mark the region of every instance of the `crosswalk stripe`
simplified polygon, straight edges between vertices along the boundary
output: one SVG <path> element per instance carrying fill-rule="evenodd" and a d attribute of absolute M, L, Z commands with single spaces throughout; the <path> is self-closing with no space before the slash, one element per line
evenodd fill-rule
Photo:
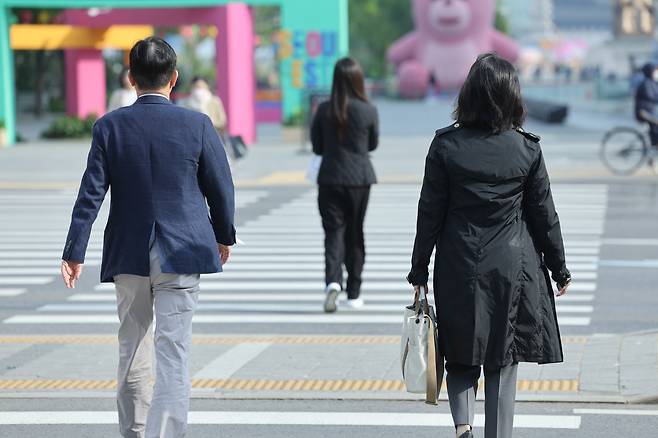
<path fill-rule="evenodd" d="M 61 259 L 62 253 L 64 251 L 22 251 L 0 251 L 0 259 L 17 258 L 48 258 Z M 94 257 L 98 258 L 102 255 L 100 251 L 90 251 L 87 253 L 87 257 L 94 258 Z"/>
<path fill-rule="evenodd" d="M 320 270 L 324 267 L 320 264 L 316 264 L 317 268 L 306 271 L 299 270 L 293 271 L 273 271 L 264 269 L 271 269 L 273 265 L 258 264 L 257 266 L 243 265 L 226 266 L 224 273 L 214 274 L 208 274 L 201 277 L 206 279 L 229 280 L 247 279 L 250 280 L 279 280 L 283 279 L 296 280 L 323 280 L 324 275 Z M 367 281 L 388 279 L 393 280 L 399 280 L 407 273 L 402 270 L 397 270 L 392 272 L 387 270 L 381 271 L 377 271 L 368 266 L 363 275 L 363 279 Z M 598 276 L 598 272 L 590 272 L 574 271 L 573 274 L 578 281 L 589 280 L 597 280 Z M 294 265 L 290 265 L 290 270 L 294 269 Z"/>
<path fill-rule="evenodd" d="M 263 248 L 255 247 L 241 246 L 233 250 L 233 257 L 239 257 L 242 255 L 259 255 L 266 254 L 276 256 L 282 255 L 293 256 L 312 255 L 316 259 L 324 258 L 324 249 L 319 247 L 311 248 Z M 0 258 L 25 258 L 32 257 L 36 258 L 61 257 L 62 250 L 37 250 L 19 249 L 5 250 L 0 247 Z M 411 251 L 398 251 L 396 255 L 391 255 L 391 248 L 382 247 L 368 249 L 368 258 L 372 260 L 410 260 L 411 256 Z M 594 255 L 570 255 L 569 260 L 573 262 L 582 262 L 593 263 L 598 261 L 598 256 Z M 101 251 L 92 249 L 87 252 L 89 257 L 100 257 Z"/>
<path fill-rule="evenodd" d="M 648 239 L 620 238 L 607 238 L 602 240 L 602 244 L 610 246 L 658 246 L 658 239 L 654 239 L 646 238 Z"/>
<path fill-rule="evenodd" d="M 252 233 L 261 232 L 261 233 L 284 234 L 291 236 L 298 234 L 313 234 L 321 237 L 321 233 L 318 227 L 299 226 L 297 227 L 288 224 L 287 226 L 271 227 L 267 225 L 250 225 L 248 230 Z M 366 229 L 366 234 L 396 234 L 414 236 L 416 231 L 411 227 L 371 227 Z M 596 235 L 603 234 L 603 227 L 599 225 L 593 226 L 574 227 L 566 226 L 562 228 L 563 234 L 573 234 Z"/>
<path fill-rule="evenodd" d="M 251 293 L 247 294 L 241 293 L 208 293 L 204 292 L 198 296 L 201 302 L 267 302 L 271 301 L 284 302 L 324 301 L 324 293 Z M 375 302 L 395 302 L 400 303 L 400 306 L 410 304 L 412 297 L 411 293 L 401 294 L 386 293 L 382 294 L 372 293 L 362 294 L 366 303 Z M 66 300 L 70 302 L 103 302 L 105 301 L 116 302 L 116 295 L 113 293 L 83 293 L 71 295 Z M 558 298 L 558 303 L 575 303 L 590 302 L 594 301 L 594 295 L 590 294 L 569 294 Z M 431 303 L 434 300 L 430 298 Z"/>
<path fill-rule="evenodd" d="M 349 324 L 363 324 L 367 325 L 378 324 L 401 324 L 401 315 L 355 314 L 347 314 L 343 313 L 331 315 L 322 313 L 293 315 L 289 314 L 257 313 L 239 313 L 235 314 L 197 314 L 192 321 L 196 324 L 324 324 L 332 325 Z M 38 314 L 34 315 L 18 314 L 4 320 L 3 324 L 114 324 L 118 323 L 118 317 L 114 314 L 55 315 L 51 314 Z M 588 326 L 591 321 L 591 317 L 568 317 L 558 316 L 559 324 L 563 326 Z"/>
<path fill-rule="evenodd" d="M 216 425 L 251 426 L 256 425 L 346 427 L 344 426 L 412 428 L 438 427 L 453 428 L 454 424 L 451 414 L 400 413 L 392 412 L 379 413 L 373 412 L 319 412 L 297 411 L 291 412 L 279 411 L 267 412 L 247 411 L 243 412 L 233 411 L 191 411 L 188 415 L 188 423 L 192 425 Z M 0 425 L 114 425 L 118 424 L 118 415 L 116 411 L 0 411 Z M 581 417 L 576 415 L 524 415 L 516 414 L 514 418 L 514 427 L 525 429 L 556 429 L 575 430 L 581 427 Z M 484 415 L 475 415 L 474 427 L 484 426 Z"/>
<path fill-rule="evenodd" d="M 225 273 L 203 275 L 199 324 L 238 323 L 236 316 L 246 317 L 246 324 L 342 324 L 398 324 L 401 308 L 410 301 L 410 286 L 403 280 L 410 267 L 410 257 L 415 235 L 415 222 L 419 185 L 389 185 L 373 187 L 366 226 L 367 261 L 364 274 L 364 290 L 365 308 L 355 312 L 341 311 L 341 315 L 325 315 L 320 312 L 323 299 L 324 273 L 323 234 L 317 209 L 316 190 L 308 190 L 296 198 L 278 205 L 257 218 L 242 223 L 237 234 L 246 244 L 236 246 Z M 25 291 L 24 286 L 48 284 L 59 276 L 59 262 L 75 195 L 74 191 L 53 193 L 17 194 L 0 193 L 0 203 L 8 207 L 0 211 L 0 285 L 20 287 L 4 291 Z M 553 190 L 564 233 L 567 259 L 575 279 L 569 295 L 556 300 L 562 326 L 582 326 L 590 324 L 593 309 L 608 198 L 608 186 L 595 184 L 574 186 L 555 183 Z M 37 315 L 15 315 L 4 322 L 12 324 L 45 324 L 49 322 L 20 322 L 42 317 L 55 318 L 53 324 L 82 324 L 84 318 L 96 312 L 115 311 L 115 297 L 112 284 L 96 286 L 101 293 L 71 295 L 65 302 L 43 306 Z M 86 262 L 88 266 L 99 266 L 103 241 L 102 228 L 109 209 L 106 203 L 92 232 Z M 264 199 L 269 192 L 238 189 L 236 203 L 239 208 Z M 321 322 L 337 316 L 339 321 Z"/>
<path fill-rule="evenodd" d="M 33 259 L 32 258 L 18 259 L 13 258 L 11 259 L 0 259 L 0 267 L 22 267 L 26 266 L 35 267 L 59 267 L 61 263 L 60 257 L 55 258 Z M 101 264 L 100 258 L 87 258 L 85 261 L 85 266 L 96 266 Z"/>
<path fill-rule="evenodd" d="M 238 269 L 234 266 L 225 267 L 225 272 L 218 274 L 208 274 L 203 276 L 204 279 L 231 280 L 238 280 L 242 279 L 253 280 L 275 280 L 288 279 L 292 281 L 299 280 L 323 280 L 324 274 L 321 272 L 322 266 L 318 264 L 319 268 L 311 271 L 275 271 L 271 270 L 271 265 L 266 267 L 263 263 L 262 269 Z M 386 271 L 375 271 L 367 269 L 362 276 L 365 281 L 389 279 L 394 280 L 399 280 L 404 276 L 403 271 L 388 272 Z M 575 275 L 579 281 L 586 280 L 596 280 L 599 275 L 595 272 L 577 272 Z M 238 265 L 241 267 L 249 268 L 249 265 Z M 2 274 L 2 269 L 0 269 L 0 274 Z"/>
<path fill-rule="evenodd" d="M 305 270 L 304 265 L 311 264 L 317 265 L 325 260 L 322 256 L 306 256 L 284 255 L 275 256 L 263 255 L 245 255 L 235 254 L 231 256 L 230 265 L 263 263 L 269 265 L 270 269 L 283 269 L 282 264 L 286 266 L 291 263 L 298 265 L 300 270 Z M 403 271 L 408 271 L 410 264 L 410 258 L 407 256 L 395 256 L 367 256 L 366 269 L 370 266 L 380 266 L 384 268 L 400 269 Z M 598 263 L 569 263 L 569 266 L 572 271 L 594 271 L 598 269 Z M 228 266 L 227 269 L 232 269 Z"/>
<path fill-rule="evenodd" d="M 201 281 L 200 285 L 202 290 L 219 290 L 242 291 L 311 291 L 316 290 L 321 292 L 324 288 L 324 283 L 320 282 L 302 281 L 289 282 L 283 281 L 276 282 L 272 281 Z M 401 282 L 373 282 L 364 283 L 362 289 L 364 292 L 371 291 L 397 291 L 410 289 L 409 283 Z M 572 291 L 593 292 L 596 288 L 596 284 L 589 282 L 574 282 L 569 289 Z M 105 283 L 95 286 L 95 290 L 101 291 L 114 290 L 114 284 L 110 283 Z"/>
<path fill-rule="evenodd" d="M 620 416 L 654 416 L 658 417 L 658 410 L 638 409 L 595 409 L 581 408 L 577 408 L 573 410 L 573 414 L 592 415 L 597 415 Z"/>
<path fill-rule="evenodd" d="M 0 286 L 11 285 L 44 285 L 52 282 L 53 278 L 51 277 L 20 277 L 0 277 Z"/>
<path fill-rule="evenodd" d="M 64 246 L 64 242 L 56 242 L 51 243 L 47 242 L 42 242 L 42 243 L 22 241 L 13 243 L 8 243 L 4 238 L 2 243 L 0 243 L 0 251 L 20 251 L 29 250 L 33 251 L 36 250 L 63 251 Z M 102 245 L 99 243 L 93 243 L 88 246 L 88 250 L 93 251 L 98 251 L 102 250 Z"/>
<path fill-rule="evenodd" d="M 287 314 L 314 313 L 321 309 L 322 299 L 313 304 L 305 304 L 292 302 L 286 303 L 260 303 L 256 306 L 250 303 L 221 303 L 201 302 L 196 310 L 201 311 L 254 312 L 279 312 Z M 42 306 L 36 309 L 40 312 L 114 312 L 118 309 L 115 304 L 84 303 L 66 303 L 64 304 L 50 304 Z M 369 303 L 361 309 L 341 309 L 341 312 L 360 314 L 379 313 L 388 313 L 401 314 L 404 304 L 374 304 Z M 574 313 L 585 314 L 593 312 L 593 305 L 557 305 L 557 313 Z M 410 299 L 405 304 L 410 304 Z"/>
<path fill-rule="evenodd" d="M 279 254 L 323 254 L 323 249 L 318 247 L 318 241 L 296 242 L 288 241 L 284 243 L 274 242 L 259 242 L 255 245 L 251 242 L 238 246 L 233 250 L 234 254 L 252 254 L 256 253 Z M 407 254 L 410 259 L 413 242 L 395 242 L 391 243 L 383 242 L 372 242 L 366 244 L 367 254 L 377 254 L 394 252 Z M 63 243 L 33 243 L 17 242 L 15 243 L 0 243 L 0 251 L 34 251 L 38 250 L 63 251 Z M 565 248 L 568 261 L 596 261 L 592 258 L 600 254 L 600 249 L 596 247 L 585 247 L 581 248 Z M 88 250 L 92 253 L 101 252 L 103 246 L 99 243 L 89 245 Z M 581 259 L 581 257 L 590 256 L 590 258 Z"/>
<path fill-rule="evenodd" d="M 324 264 L 320 262 L 315 262 L 300 264 L 295 263 L 263 262 L 242 262 L 234 260 L 224 267 L 225 273 L 203 275 L 207 278 L 227 279 L 229 274 L 234 274 L 246 279 L 263 277 L 264 278 L 275 278 L 280 275 L 276 274 L 272 277 L 265 277 L 256 273 L 274 270 L 281 273 L 281 278 L 318 278 L 324 268 Z M 398 279 L 403 278 L 408 272 L 410 263 L 381 263 L 367 262 L 364 276 L 374 278 L 385 278 Z M 0 269 L 9 269 L 13 267 L 31 266 L 31 268 L 16 268 L 27 270 L 21 274 L 32 274 L 37 272 L 32 269 L 45 268 L 56 269 L 59 273 L 60 259 L 10 259 L 0 261 Z M 574 277 L 580 280 L 593 280 L 597 279 L 596 264 L 582 264 L 576 265 L 570 264 Z M 93 266 L 100 265 L 100 258 L 86 259 L 85 266 Z M 249 272 L 241 276 L 240 272 Z"/>
<path fill-rule="evenodd" d="M 292 219 L 299 223 L 310 224 L 321 224 L 321 218 L 319 213 L 306 213 L 290 211 L 286 211 L 286 213 L 267 214 L 251 220 L 247 222 L 247 225 L 260 223 L 277 225 L 284 224 Z M 378 212 L 374 211 L 370 215 L 366 220 L 366 227 L 371 226 L 391 226 L 391 223 L 395 223 L 397 227 L 415 226 L 415 216 L 407 214 L 402 215 L 387 211 Z M 603 214 L 595 213 L 570 212 L 570 214 L 561 215 L 560 218 L 563 225 L 595 226 L 599 226 L 603 223 L 605 218 Z M 62 217 L 61 220 L 67 219 Z"/>
<path fill-rule="evenodd" d="M 242 262 L 271 262 L 273 267 L 280 262 L 294 262 L 298 263 L 323 262 L 324 256 L 322 251 L 306 252 L 271 252 L 258 250 L 253 252 L 249 251 L 234 250 L 231 261 L 235 263 Z M 29 267 L 29 260 L 50 259 L 54 261 L 61 261 L 62 251 L 0 251 L 0 262 L 15 260 L 24 260 Z M 402 253 L 392 254 L 388 251 L 372 251 L 367 257 L 368 263 L 402 263 L 405 269 L 410 262 L 411 255 Z M 582 269 L 586 266 L 594 266 L 598 261 L 598 256 L 571 256 L 569 265 Z M 86 259 L 90 261 L 100 260 L 102 253 L 98 251 L 88 251 Z"/>
<path fill-rule="evenodd" d="M 0 288 L 0 297 L 13 297 L 24 294 L 26 291 L 26 289 L 19 289 L 11 288 L 13 289 L 7 288 Z"/>
<path fill-rule="evenodd" d="M 267 247 L 268 246 L 293 245 L 298 243 L 302 245 L 322 245 L 323 239 L 323 235 L 320 231 L 315 233 L 297 234 L 293 235 L 294 239 L 289 235 L 270 235 L 263 239 L 264 232 L 253 232 L 248 228 L 239 228 L 238 233 L 239 237 L 245 242 L 245 246 L 250 246 L 255 245 Z M 385 246 L 389 244 L 394 245 L 404 245 L 413 244 L 413 237 L 411 240 L 406 236 L 401 236 L 394 235 L 387 236 L 385 240 L 366 240 L 366 245 Z M 569 239 L 564 242 L 567 249 L 572 248 L 600 248 L 602 245 L 602 240 L 597 237 L 585 240 L 583 239 Z"/>
<path fill-rule="evenodd" d="M 13 268 L 0 268 L 0 276 L 9 275 L 59 275 L 61 270 L 57 267 L 49 268 L 22 268 L 17 267 Z M 58 266 L 58 264 L 53 263 L 53 265 Z"/>

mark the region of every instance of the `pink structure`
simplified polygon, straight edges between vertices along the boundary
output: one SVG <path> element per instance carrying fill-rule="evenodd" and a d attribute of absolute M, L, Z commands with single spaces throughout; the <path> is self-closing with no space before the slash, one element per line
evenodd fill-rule
<path fill-rule="evenodd" d="M 67 50 L 65 53 L 67 86 L 66 90 L 67 108 L 69 114 L 84 117 L 91 114 L 103 115 L 106 110 L 105 65 L 101 50 Z M 94 89 L 89 88 L 90 83 L 94 83 Z"/>
<path fill-rule="evenodd" d="M 69 10 L 65 12 L 65 23 L 90 27 L 108 27 L 112 25 L 135 25 L 174 26 L 195 24 L 216 26 L 219 30 L 216 42 L 217 82 L 217 92 L 224 102 L 228 119 L 228 129 L 231 135 L 241 135 L 248 144 L 254 142 L 256 137 L 255 102 L 254 31 L 252 11 L 248 5 L 238 3 L 210 8 L 177 8 L 113 10 L 95 17 L 90 17 L 85 10 Z M 66 91 L 69 111 L 78 116 L 84 116 L 94 112 L 100 115 L 105 112 L 105 80 L 104 65 L 100 74 L 95 67 L 93 75 L 89 73 L 94 55 L 102 61 L 101 51 L 85 50 L 69 50 L 67 54 L 67 83 L 71 89 Z M 98 106 L 98 102 L 102 102 L 102 106 Z"/>
<path fill-rule="evenodd" d="M 452 90 L 460 88 L 467 76 L 469 70 L 478 55 L 487 52 L 495 52 L 513 62 L 518 58 L 519 51 L 517 44 L 494 28 L 495 0 L 438 1 L 428 0 L 412 0 L 416 29 L 396 42 L 388 51 L 388 60 L 397 66 L 400 92 L 405 97 L 422 97 L 426 94 L 430 84 L 430 77 L 434 78 L 437 87 L 444 90 Z"/>

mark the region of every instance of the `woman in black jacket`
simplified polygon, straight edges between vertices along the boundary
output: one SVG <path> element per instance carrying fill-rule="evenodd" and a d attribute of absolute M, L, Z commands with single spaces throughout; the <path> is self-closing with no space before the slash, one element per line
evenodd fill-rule
<path fill-rule="evenodd" d="M 376 177 L 369 155 L 378 146 L 378 115 L 375 107 L 369 103 L 366 94 L 362 69 L 356 61 L 350 58 L 345 58 L 338 61 L 335 67 L 330 101 L 321 103 L 311 126 L 311 137 L 314 153 L 323 157 L 318 176 L 319 192 L 318 201 L 325 237 L 325 271 L 326 289 L 325 312 L 331 313 L 337 311 L 337 300 L 343 289 L 343 264 L 348 274 L 346 286 L 347 297 L 346 306 L 354 308 L 361 307 L 363 303 L 360 294 L 363 267 L 365 262 L 365 248 L 363 226 L 370 193 L 370 186 L 376 183 Z"/>
<path fill-rule="evenodd" d="M 563 354 L 549 269 L 558 286 L 558 296 L 565 294 L 572 277 L 567 269 L 559 219 L 554 207 L 548 176 L 537 137 L 521 129 L 525 116 L 518 79 L 512 64 L 494 55 L 488 54 L 480 57 L 473 66 L 459 96 L 455 115 L 456 123 L 437 132 L 427 155 L 424 180 L 418 208 L 417 231 L 408 281 L 418 289 L 428 283 L 428 266 L 432 251 L 436 247 L 434 286 L 440 347 L 446 359 L 448 393 L 458 438 L 470 438 L 474 415 L 474 403 L 482 366 L 485 374 L 485 438 L 508 438 L 512 436 L 518 362 L 554 363 L 563 361 Z"/>

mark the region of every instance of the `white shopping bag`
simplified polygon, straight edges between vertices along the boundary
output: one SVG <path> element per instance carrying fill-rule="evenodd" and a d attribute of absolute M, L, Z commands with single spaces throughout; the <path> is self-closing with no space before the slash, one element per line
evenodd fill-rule
<path fill-rule="evenodd" d="M 310 159 L 306 174 L 306 179 L 310 182 L 316 185 L 318 178 L 319 172 L 322 161 L 322 155 L 315 155 Z"/>
<path fill-rule="evenodd" d="M 403 379 L 408 393 L 426 394 L 426 404 L 436 404 L 443 379 L 444 367 L 443 358 L 439 352 L 435 313 L 433 307 L 429 305 L 426 288 L 421 288 L 421 293 L 416 293 L 413 305 L 405 307 L 401 344 L 401 362 Z"/>

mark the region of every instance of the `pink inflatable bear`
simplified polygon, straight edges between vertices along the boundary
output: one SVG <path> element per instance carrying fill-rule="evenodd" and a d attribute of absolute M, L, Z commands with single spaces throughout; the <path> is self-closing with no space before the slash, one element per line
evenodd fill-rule
<path fill-rule="evenodd" d="M 467 76 L 469 69 L 479 54 L 493 52 L 513 62 L 518 58 L 519 50 L 515 42 L 493 28 L 495 9 L 495 0 L 412 0 L 416 30 L 396 41 L 388 51 L 388 60 L 398 67 L 399 90 L 403 97 L 416 98 L 426 96 L 432 77 L 436 86 L 443 90 L 452 90 L 460 88 Z"/>

